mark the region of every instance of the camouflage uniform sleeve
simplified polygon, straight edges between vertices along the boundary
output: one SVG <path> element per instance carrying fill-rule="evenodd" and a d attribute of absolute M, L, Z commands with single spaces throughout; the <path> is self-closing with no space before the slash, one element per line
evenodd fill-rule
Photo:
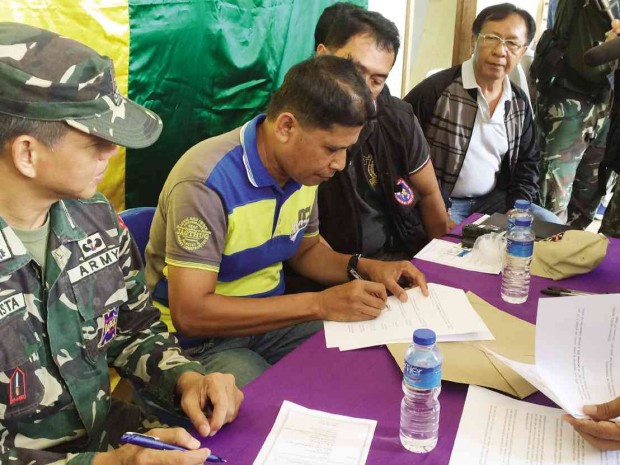
<path fill-rule="evenodd" d="M 51 452 L 43 450 L 28 449 L 22 448 L 7 449 L 5 453 L 0 453 L 0 463 L 14 465 L 30 465 L 34 464 L 39 465 L 91 465 L 96 454 L 95 452 L 89 452 L 74 454 L 66 454 Z"/>
<path fill-rule="evenodd" d="M 174 408 L 174 387 L 179 376 L 186 371 L 194 371 L 205 374 L 205 369 L 197 362 L 191 361 L 181 354 L 176 338 L 168 332 L 165 324 L 160 321 L 160 312 L 152 303 L 145 282 L 138 249 L 125 226 L 116 220 L 120 246 L 119 262 L 125 281 L 128 297 L 127 302 L 120 307 L 118 313 L 117 334 L 108 351 L 108 365 L 115 367 L 120 375 L 129 378 L 140 388 L 145 390 L 147 394 L 153 397 L 165 408 L 170 409 Z"/>

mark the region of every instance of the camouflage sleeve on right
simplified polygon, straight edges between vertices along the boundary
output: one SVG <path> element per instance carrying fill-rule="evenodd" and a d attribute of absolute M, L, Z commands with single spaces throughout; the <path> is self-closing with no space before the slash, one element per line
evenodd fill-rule
<path fill-rule="evenodd" d="M 108 362 L 120 372 L 121 376 L 128 377 L 152 396 L 164 407 L 170 410 L 174 409 L 174 389 L 179 376 L 186 371 L 206 372 L 200 363 L 189 360 L 183 355 L 175 337 L 167 331 L 166 325 L 160 321 L 160 311 L 153 306 L 144 281 L 144 273 L 140 266 L 139 253 L 127 229 L 119 225 L 120 243 L 119 263 L 122 268 L 129 300 L 119 309 L 118 318 L 117 335 L 108 351 Z"/>

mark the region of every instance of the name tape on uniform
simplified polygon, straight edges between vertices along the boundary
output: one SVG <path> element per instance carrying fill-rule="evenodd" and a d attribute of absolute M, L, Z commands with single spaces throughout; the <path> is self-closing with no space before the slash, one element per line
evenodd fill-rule
<path fill-rule="evenodd" d="M 71 283 L 75 283 L 109 266 L 118 262 L 119 252 L 120 248 L 116 247 L 117 248 L 110 249 L 99 255 L 92 257 L 67 272 Z"/>
<path fill-rule="evenodd" d="M 24 293 L 18 293 L 10 296 L 0 301 L 0 320 L 26 306 L 25 304 Z"/>

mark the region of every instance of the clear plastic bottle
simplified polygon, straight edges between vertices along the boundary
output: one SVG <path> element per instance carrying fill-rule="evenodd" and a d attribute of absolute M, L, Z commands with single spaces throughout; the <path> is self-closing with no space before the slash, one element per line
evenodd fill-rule
<path fill-rule="evenodd" d="M 517 218 L 528 219 L 532 222 L 533 220 L 533 216 L 531 212 L 531 202 L 527 200 L 523 199 L 517 199 L 514 204 L 514 208 L 507 212 L 507 227 L 506 229 L 508 233 L 514 226 Z"/>
<path fill-rule="evenodd" d="M 517 218 L 514 226 L 511 231 L 507 233 L 507 242 L 502 273 L 501 290 L 501 296 L 503 300 L 509 303 L 522 303 L 526 301 L 528 296 L 530 283 L 530 268 L 533 252 L 533 247 L 535 236 L 531 228 L 531 220 L 523 218 Z"/>
<path fill-rule="evenodd" d="M 400 432 L 400 441 L 407 450 L 417 453 L 429 452 L 435 448 L 438 438 L 440 406 L 438 397 L 441 389 L 441 376 L 442 356 L 435 344 L 436 338 L 434 331 L 427 329 L 418 329 L 414 331 L 413 340 L 405 355 L 405 366 L 402 386 L 404 395 L 401 405 Z"/>

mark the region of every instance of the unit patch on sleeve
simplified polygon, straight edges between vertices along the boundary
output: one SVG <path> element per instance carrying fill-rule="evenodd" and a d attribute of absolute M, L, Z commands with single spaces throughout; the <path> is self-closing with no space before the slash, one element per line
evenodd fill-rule
<path fill-rule="evenodd" d="M 400 204 L 405 205 L 409 205 L 413 203 L 414 199 L 414 194 L 410 186 L 406 182 L 403 178 L 399 178 L 396 183 L 394 197 Z"/>
<path fill-rule="evenodd" d="M 26 377 L 24 372 L 18 367 L 13 372 L 10 378 L 9 389 L 9 404 L 12 405 L 19 402 L 25 401 L 27 397 L 26 392 Z"/>
<path fill-rule="evenodd" d="M 112 340 L 116 334 L 117 323 L 118 317 L 118 306 L 109 310 L 102 316 L 103 320 L 103 324 L 102 335 L 98 344 L 98 348 L 102 347 Z"/>
<path fill-rule="evenodd" d="M 196 217 L 188 217 L 175 227 L 176 237 L 178 242 L 181 247 L 189 251 L 197 250 L 204 246 L 209 239 L 211 232 L 203 221 Z"/>

